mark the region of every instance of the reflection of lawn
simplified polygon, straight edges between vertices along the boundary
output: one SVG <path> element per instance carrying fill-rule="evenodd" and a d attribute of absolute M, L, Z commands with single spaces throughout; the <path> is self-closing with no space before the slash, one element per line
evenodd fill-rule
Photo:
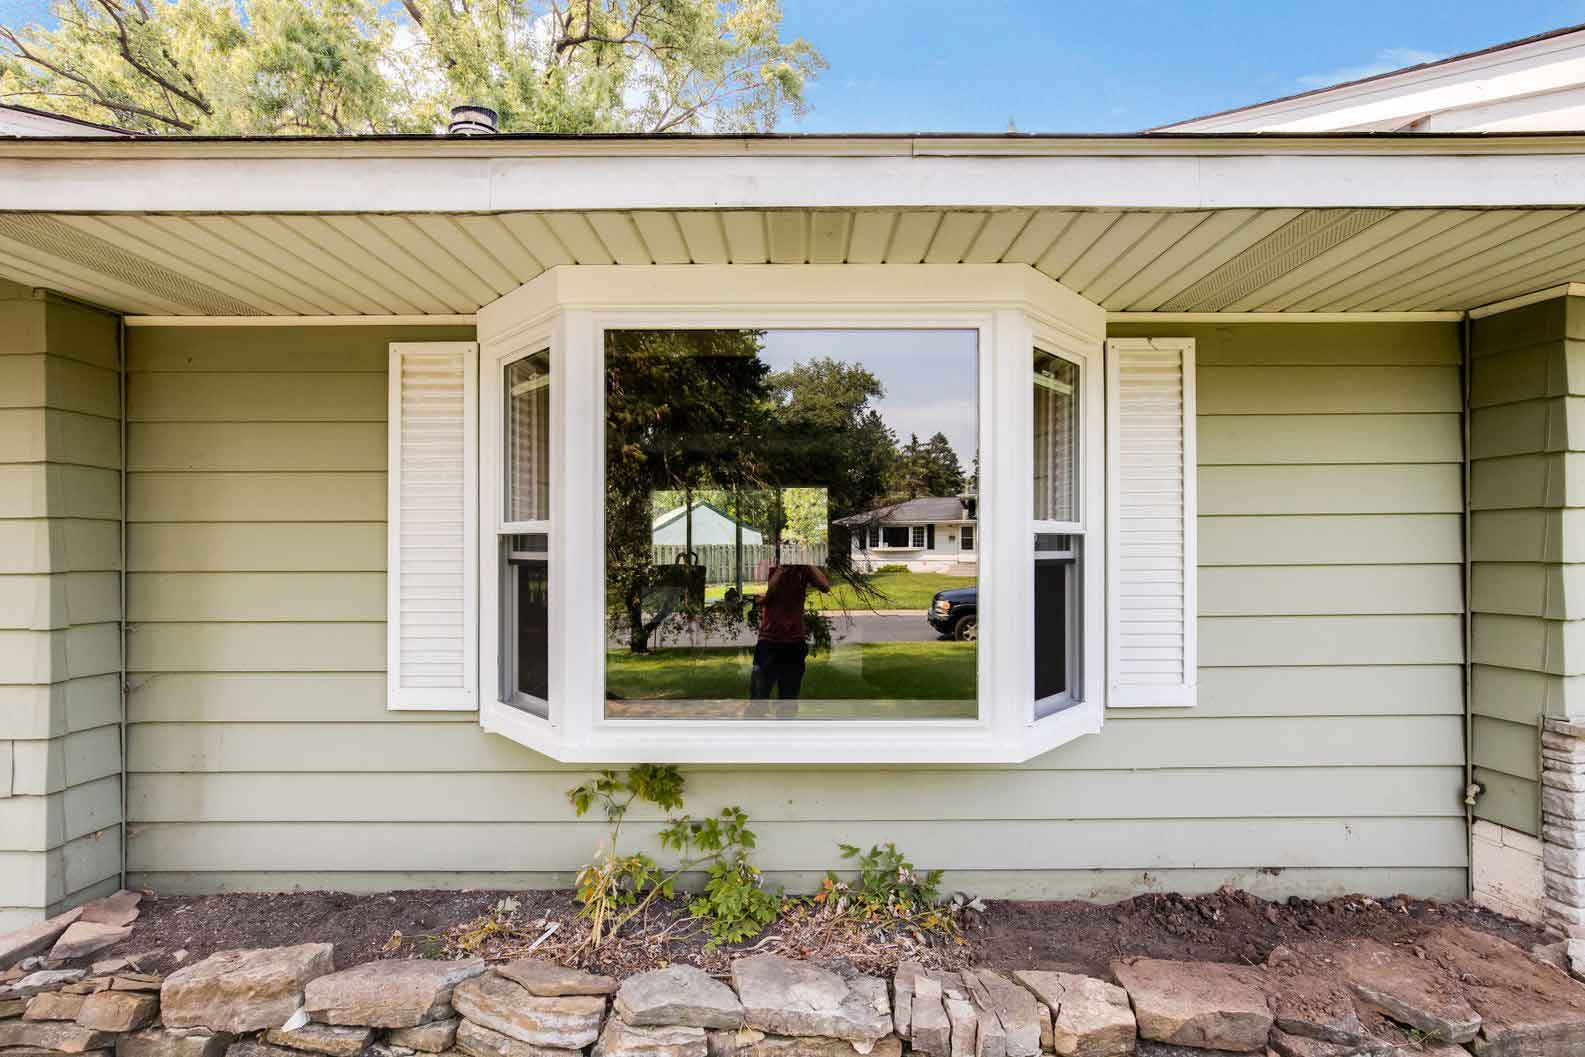
<path fill-rule="evenodd" d="M 950 589 L 976 586 L 975 578 L 928 572 L 904 572 L 900 573 L 879 573 L 871 577 L 870 584 L 879 593 L 872 598 L 860 599 L 850 584 L 843 582 L 835 583 L 830 593 L 811 592 L 822 610 L 903 609 L 926 610 L 936 592 Z M 729 585 L 721 584 L 706 587 L 706 600 L 715 601 L 723 597 Z M 764 583 L 744 583 L 745 594 L 763 594 Z"/>
<path fill-rule="evenodd" d="M 975 697 L 976 650 L 973 642 L 934 641 L 865 643 L 840 646 L 834 651 L 810 655 L 801 695 L 804 699 L 963 700 Z M 606 683 L 609 696 L 618 699 L 745 699 L 753 650 L 735 647 L 696 648 L 660 648 L 645 654 L 633 654 L 622 648 L 607 651 Z"/>

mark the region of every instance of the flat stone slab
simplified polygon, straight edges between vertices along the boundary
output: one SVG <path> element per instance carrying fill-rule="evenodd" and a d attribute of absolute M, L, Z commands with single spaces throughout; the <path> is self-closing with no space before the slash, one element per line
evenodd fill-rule
<path fill-rule="evenodd" d="M 600 996 L 576 996 L 546 997 L 532 995 L 516 983 L 492 971 L 457 984 L 451 1003 L 465 1019 L 520 1041 L 541 1047 L 577 1050 L 589 1045 L 598 1038 L 604 1018 L 606 1000 Z"/>
<path fill-rule="evenodd" d="M 902 1041 L 893 1034 L 876 1041 L 867 1051 L 858 1049 L 853 1042 L 838 1039 L 814 1037 L 765 1036 L 749 1048 L 750 1057 L 902 1057 Z"/>
<path fill-rule="evenodd" d="M 614 1002 L 614 1012 L 628 1026 L 685 1026 L 705 1029 L 734 1030 L 745 1025 L 744 1007 L 731 988 L 698 968 L 684 965 L 673 966 L 637 974 L 622 981 Z"/>
<path fill-rule="evenodd" d="M 593 1049 L 591 1057 L 707 1057 L 709 1048 L 705 1029 L 699 1026 L 685 1025 L 661 1026 L 635 1026 L 613 1016 L 605 1025 Z"/>
<path fill-rule="evenodd" d="M 50 951 L 49 957 L 53 960 L 68 961 L 86 957 L 121 942 L 131 934 L 130 927 L 98 923 L 86 920 L 80 920 L 69 925 L 56 941 Z"/>
<path fill-rule="evenodd" d="M 1141 1038 L 1177 1045 L 1239 1053 L 1254 1051 L 1264 1047 L 1274 1019 L 1252 973 L 1219 964 L 1146 959 L 1115 961 L 1111 970 L 1132 1001 Z"/>
<path fill-rule="evenodd" d="M 54 991 L 83 980 L 84 970 L 41 970 L 27 974 L 4 987 L 0 987 L 0 999 L 29 998 L 42 993 Z"/>
<path fill-rule="evenodd" d="M 51 1050 L 69 1054 L 80 1054 L 113 1046 L 116 1040 L 113 1034 L 59 1021 L 40 1021 L 9 1020 L 0 1023 L 0 1051 L 14 1048 Z"/>
<path fill-rule="evenodd" d="M 940 981 L 932 975 L 920 974 L 911 981 L 910 1008 L 909 1016 L 912 1050 L 928 1057 L 949 1057 L 951 1050 L 951 1023 L 947 1016 L 943 991 Z"/>
<path fill-rule="evenodd" d="M 142 898 L 142 893 L 126 890 L 120 890 L 110 896 L 95 900 L 83 906 L 80 921 L 115 926 L 129 926 L 139 915 L 139 908 Z"/>
<path fill-rule="evenodd" d="M 58 992 L 42 992 L 27 1000 L 23 1019 L 31 1021 L 76 1021 L 86 996 L 69 994 Z"/>
<path fill-rule="evenodd" d="M 1395 1022 L 1421 1032 L 1437 1040 L 1462 1044 L 1474 1040 L 1482 1019 L 1462 993 L 1462 988 L 1434 963 L 1411 952 L 1369 940 L 1355 940 L 1304 948 L 1328 952 L 1357 999 Z"/>
<path fill-rule="evenodd" d="M 49 950 L 66 929 L 80 918 L 83 911 L 80 906 L 49 919 L 0 935 L 0 969 L 8 969 L 24 959 Z"/>
<path fill-rule="evenodd" d="M 390 1044 L 428 1053 L 441 1053 L 453 1047 L 459 1024 L 459 1018 L 451 1017 L 407 1028 L 393 1029 L 387 1032 L 386 1041 Z"/>
<path fill-rule="evenodd" d="M 116 1045 L 116 1057 L 222 1057 L 230 1042 L 230 1037 L 223 1034 L 202 1034 L 187 1028 L 173 1031 L 160 1028 L 150 1028 L 121 1036 Z"/>
<path fill-rule="evenodd" d="M 334 1057 L 357 1057 L 367 1049 L 373 1038 L 373 1029 L 366 1027 L 341 1026 L 318 1023 L 310 1023 L 301 1027 L 288 1030 L 277 1028 L 264 1033 L 264 1041 L 272 1044 Z"/>
<path fill-rule="evenodd" d="M 772 1035 L 830 1037 L 871 1044 L 891 1033 L 893 1026 L 886 984 L 880 978 L 858 975 L 847 978 L 829 970 L 776 955 L 764 954 L 737 959 L 731 966 L 733 984 L 743 1005 L 748 1026 Z"/>
<path fill-rule="evenodd" d="M 565 967 L 541 959 L 521 958 L 495 967 L 496 972 L 520 985 L 531 994 L 544 997 L 557 997 L 587 995 L 608 995 L 617 991 L 618 983 L 614 978 Z"/>
<path fill-rule="evenodd" d="M 582 1057 L 581 1051 L 577 1050 L 538 1046 L 509 1036 L 464 1019 L 459 1025 L 456 1038 L 456 1050 L 473 1057 Z"/>
<path fill-rule="evenodd" d="M 226 1057 L 299 1057 L 297 1051 L 256 1040 L 249 1039 L 231 1043 L 225 1052 Z"/>
<path fill-rule="evenodd" d="M 316 978 L 306 985 L 303 1004 L 314 1020 L 334 1025 L 402 1028 L 449 1016 L 455 986 L 486 971 L 482 958 L 451 961 L 417 959 L 374 961 Z"/>
<path fill-rule="evenodd" d="M 195 1027 L 235 1034 L 282 1026 L 302 1005 L 306 984 L 333 971 L 332 946 L 324 942 L 287 947 L 222 951 L 175 972 L 165 979 L 160 994 L 163 1024 L 168 1028 Z"/>
<path fill-rule="evenodd" d="M 750 1057 L 752 1045 L 765 1037 L 763 1033 L 746 1027 L 735 1030 L 706 1030 L 709 1057 Z"/>
<path fill-rule="evenodd" d="M 898 964 L 893 977 L 893 1000 L 892 1004 L 894 1031 L 902 1039 L 911 1040 L 912 1004 L 915 980 L 927 972 L 922 964 L 914 960 L 904 960 Z"/>
<path fill-rule="evenodd" d="M 1000 1025 L 1002 1039 L 1001 1048 L 1006 1057 L 1036 1057 L 1040 1052 L 1040 1022 L 1036 998 L 1029 990 L 993 969 L 965 970 L 963 981 L 982 1008 L 993 1013 Z"/>
<path fill-rule="evenodd" d="M 106 990 L 88 996 L 84 999 L 77 1020 L 81 1026 L 120 1033 L 138 1030 L 155 1022 L 159 1012 L 159 999 L 151 994 Z"/>
<path fill-rule="evenodd" d="M 1360 1017 L 1350 990 L 1341 980 L 1307 961 L 1302 961 L 1288 948 L 1279 948 L 1284 954 L 1279 960 L 1274 952 L 1267 962 L 1266 988 L 1275 1019 L 1275 1028 L 1288 1034 L 1341 1046 L 1362 1045 L 1372 1040 L 1371 1033 Z"/>
<path fill-rule="evenodd" d="M 949 1057 L 974 1057 L 978 1043 L 978 1019 L 973 1003 L 966 999 L 944 995 L 943 1004 L 951 1029 Z"/>
<path fill-rule="evenodd" d="M 1182 1046 L 1141 1039 L 1136 1043 L 1135 1057 L 1207 1057 L 1207 1052 L 1204 1048 Z M 1249 1051 L 1243 1054 L 1235 1054 L 1235 1057 L 1272 1057 L 1274 1052 L 1263 1046 L 1259 1050 Z"/>
<path fill-rule="evenodd" d="M 1015 980 L 1027 988 L 1051 1012 L 1051 1051 L 1062 1057 L 1112 1057 L 1133 1053 L 1138 1027 L 1127 992 L 1122 988 L 1098 979 L 1070 973 L 1020 970 L 1013 974 Z"/>
<path fill-rule="evenodd" d="M 1585 990 L 1563 971 L 1537 963 L 1516 946 L 1497 937 L 1459 926 L 1444 926 L 1422 943 L 1428 957 L 1455 975 L 1465 997 L 1482 1020 L 1472 1048 L 1483 1057 L 1572 1057 L 1585 1053 Z"/>

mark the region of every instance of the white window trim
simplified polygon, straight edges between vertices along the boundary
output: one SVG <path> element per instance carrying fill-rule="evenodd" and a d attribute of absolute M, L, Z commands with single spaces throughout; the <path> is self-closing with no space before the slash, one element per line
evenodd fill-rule
<path fill-rule="evenodd" d="M 558 759 L 571 762 L 830 763 L 1022 761 L 1101 727 L 1105 664 L 1087 664 L 1085 701 L 1040 721 L 1033 721 L 1032 456 L 1027 439 L 1032 418 L 1031 350 L 1039 335 L 1043 347 L 1090 359 L 1090 378 L 1101 375 L 1105 311 L 1023 265 L 809 266 L 692 266 L 556 267 L 480 311 L 481 377 L 482 526 L 489 526 L 491 546 L 481 548 L 481 646 L 483 726 Z M 616 720 L 604 717 L 604 332 L 621 328 L 744 328 L 971 329 L 978 333 L 980 472 L 985 482 L 977 517 L 981 627 L 977 719 L 900 721 Z M 498 702 L 497 550 L 493 543 L 500 497 L 501 364 L 543 345 L 548 334 L 551 348 L 552 422 L 550 711 L 544 719 Z M 1094 606 L 1085 642 L 1104 644 L 1102 608 Z M 1103 450 L 1097 419 L 1087 451 Z M 1104 517 L 1104 497 L 1095 495 L 1094 519 Z M 1085 487 L 1094 490 L 1104 475 L 1096 470 Z M 1104 554 L 1095 554 L 1088 567 L 1104 568 Z"/>
<path fill-rule="evenodd" d="M 1065 712 L 1096 700 L 1104 704 L 1111 610 L 1106 585 L 1106 554 L 1111 542 L 1107 534 L 1109 513 L 1105 484 L 1109 447 L 1106 441 L 1106 372 L 1103 351 L 1077 348 L 1062 331 L 1036 324 L 1031 348 L 1071 362 L 1079 368 L 1079 460 L 1078 519 L 1074 521 L 1033 520 L 1033 495 L 1029 512 L 1032 531 L 1026 532 L 1030 570 L 1035 563 L 1034 535 L 1050 533 L 1081 536 L 1084 542 L 1079 566 L 1082 577 L 1080 644 L 1083 701 L 1074 704 L 1071 690 L 1035 701 L 1035 708 L 1055 706 Z M 1032 423 L 1035 384 L 1062 390 L 1070 387 L 1038 378 L 1024 390 L 1030 406 L 1029 419 Z M 1031 670 L 1029 695 L 1034 699 L 1033 674 Z"/>

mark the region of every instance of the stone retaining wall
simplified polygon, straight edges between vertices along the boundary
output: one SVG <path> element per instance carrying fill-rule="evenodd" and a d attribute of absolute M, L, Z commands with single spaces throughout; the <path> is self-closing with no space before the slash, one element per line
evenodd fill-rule
<path fill-rule="evenodd" d="M 905 1051 L 925 1057 L 1206 1057 L 1215 1053 L 1265 1057 L 1582 1057 L 1585 1053 L 1585 990 L 1562 970 L 1488 934 L 1450 925 L 1430 932 L 1410 949 L 1350 938 L 1276 949 L 1260 967 L 1131 958 L 1114 961 L 1108 980 L 1048 969 L 936 971 L 905 960 L 892 980 L 767 954 L 740 956 L 726 981 L 680 964 L 618 980 L 529 958 L 489 965 L 482 960 L 381 960 L 336 971 L 329 943 L 219 952 L 161 978 L 123 958 L 74 969 L 35 952 L 0 976 L 0 1057 L 137 1057 L 901 1057 Z"/>

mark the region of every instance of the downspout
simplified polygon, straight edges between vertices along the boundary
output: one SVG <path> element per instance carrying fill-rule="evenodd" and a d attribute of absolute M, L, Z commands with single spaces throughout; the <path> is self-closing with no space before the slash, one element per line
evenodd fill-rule
<path fill-rule="evenodd" d="M 1463 664 L 1464 803 L 1466 847 L 1466 896 L 1474 898 L 1473 863 L 1474 854 L 1473 839 L 1474 808 L 1481 790 L 1474 780 L 1473 749 L 1473 610 L 1471 412 L 1472 380 L 1472 319 L 1465 312 L 1460 331 L 1461 361 L 1462 515 L 1463 610 L 1462 614 Z"/>
<path fill-rule="evenodd" d="M 119 531 L 119 643 L 120 647 L 119 704 L 121 830 L 119 884 L 124 890 L 127 886 L 129 853 L 128 796 L 128 713 L 129 709 L 128 616 L 127 586 L 128 582 L 128 457 L 127 336 L 124 316 L 117 315 L 118 368 L 120 504 Z"/>

